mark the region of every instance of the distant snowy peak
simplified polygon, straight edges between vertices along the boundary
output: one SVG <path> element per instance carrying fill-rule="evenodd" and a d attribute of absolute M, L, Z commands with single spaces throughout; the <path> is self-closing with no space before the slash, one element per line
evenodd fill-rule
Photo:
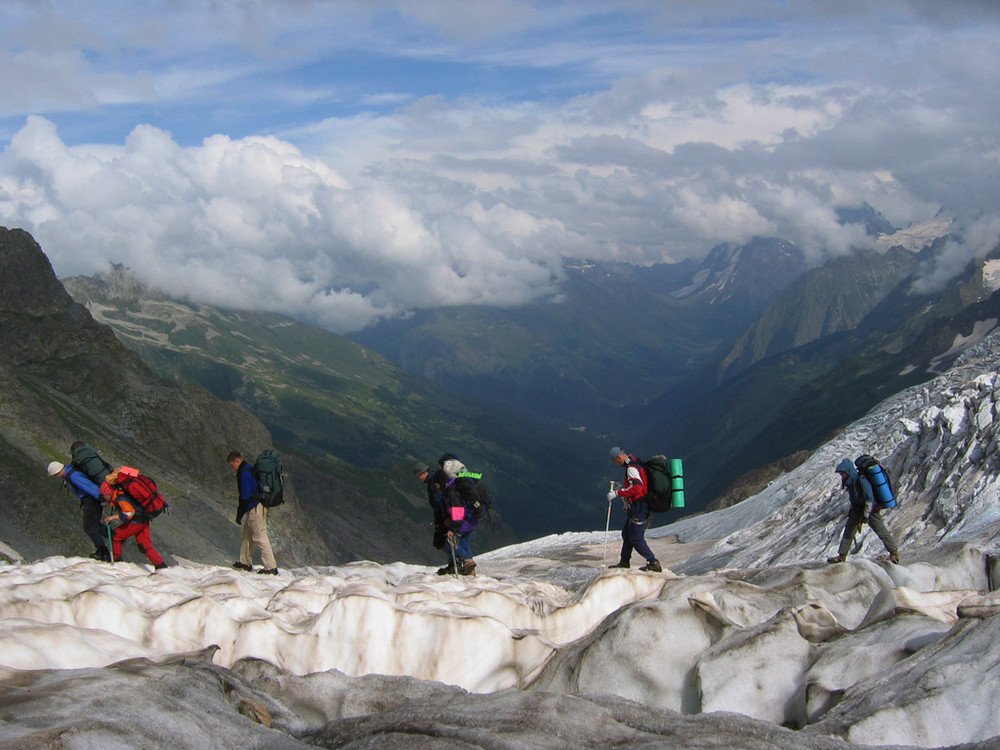
<path fill-rule="evenodd" d="M 721 244 L 712 249 L 694 275 L 690 284 L 675 293 L 675 297 L 682 299 L 698 297 L 710 304 L 718 304 L 739 300 L 744 302 L 752 300 L 757 302 L 768 299 L 785 287 L 805 270 L 805 261 L 802 252 L 792 243 L 774 238 L 756 238 L 744 245 Z"/>
<path fill-rule="evenodd" d="M 878 235 L 877 244 L 884 250 L 897 245 L 915 253 L 918 252 L 938 239 L 947 235 L 953 226 L 954 221 L 951 217 L 943 216 L 937 216 L 927 221 L 913 224 L 908 227 L 889 234 L 883 233 Z"/>

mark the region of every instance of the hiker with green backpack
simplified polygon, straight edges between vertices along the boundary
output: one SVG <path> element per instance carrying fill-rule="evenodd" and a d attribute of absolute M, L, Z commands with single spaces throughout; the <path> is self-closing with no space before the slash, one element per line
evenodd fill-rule
<path fill-rule="evenodd" d="M 662 567 L 643 536 L 649 524 L 651 513 L 645 499 L 648 489 L 648 483 L 644 466 L 633 456 L 628 454 L 619 447 L 614 447 L 610 453 L 610 461 L 626 470 L 622 488 L 609 490 L 607 498 L 609 502 L 617 498 L 623 499 L 627 517 L 621 534 L 623 540 L 619 562 L 609 567 L 614 568 L 629 568 L 632 552 L 636 551 L 646 559 L 647 563 L 639 570 L 651 572 L 662 572 Z"/>
<path fill-rule="evenodd" d="M 48 464 L 47 473 L 51 476 L 63 479 L 64 486 L 74 493 L 79 500 L 82 513 L 83 529 L 95 546 L 95 550 L 89 557 L 106 562 L 111 562 L 111 555 L 105 536 L 106 528 L 102 521 L 102 499 L 99 486 L 79 468 L 73 465 L 54 461 Z"/>
<path fill-rule="evenodd" d="M 232 451 L 227 458 L 227 463 L 235 471 L 238 496 L 237 523 L 243 526 L 240 559 L 232 565 L 234 569 L 253 572 L 253 555 L 255 549 L 259 549 L 263 566 L 257 573 L 275 576 L 279 573 L 267 531 L 268 508 L 283 502 L 283 491 L 280 485 L 280 462 L 277 463 L 277 480 L 270 476 L 271 469 L 267 466 L 269 481 L 263 486 L 259 477 L 262 464 L 278 460 L 275 451 L 265 451 L 258 458 L 257 466 L 247 463 L 239 451 Z"/>

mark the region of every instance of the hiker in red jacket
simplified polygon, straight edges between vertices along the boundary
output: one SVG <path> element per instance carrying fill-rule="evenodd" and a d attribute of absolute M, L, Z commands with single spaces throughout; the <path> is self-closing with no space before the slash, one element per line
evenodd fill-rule
<path fill-rule="evenodd" d="M 626 470 L 623 486 L 617 490 L 610 490 L 608 494 L 609 503 L 617 497 L 624 501 L 627 516 L 622 532 L 623 543 L 620 556 L 620 561 L 610 568 L 629 568 L 633 550 L 639 552 L 648 563 L 639 570 L 653 572 L 662 572 L 662 567 L 649 547 L 644 537 L 651 515 L 645 500 L 648 489 L 645 471 L 635 457 L 626 453 L 619 446 L 611 449 L 610 460 Z"/>
<path fill-rule="evenodd" d="M 103 519 L 103 523 L 108 524 L 113 521 L 121 521 L 120 525 L 114 530 L 112 538 L 112 561 L 121 560 L 123 542 L 130 537 L 135 537 L 139 549 L 154 566 L 155 571 L 169 567 L 152 544 L 149 521 L 145 516 L 141 508 L 135 503 L 121 490 L 112 486 L 108 482 L 104 482 L 99 489 L 114 513 Z"/>

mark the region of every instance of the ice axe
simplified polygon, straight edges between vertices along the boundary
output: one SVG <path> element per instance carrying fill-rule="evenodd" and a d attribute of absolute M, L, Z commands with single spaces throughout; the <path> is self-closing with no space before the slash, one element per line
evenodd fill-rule
<path fill-rule="evenodd" d="M 860 551 L 864 541 L 864 527 L 865 523 L 862 519 L 858 524 L 858 535 L 852 549 L 851 554 L 856 554 Z"/>

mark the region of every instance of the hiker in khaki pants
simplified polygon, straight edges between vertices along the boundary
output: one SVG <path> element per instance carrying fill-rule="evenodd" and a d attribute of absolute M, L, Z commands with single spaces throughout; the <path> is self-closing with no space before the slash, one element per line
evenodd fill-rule
<path fill-rule="evenodd" d="M 243 526 L 243 532 L 240 553 L 240 560 L 234 563 L 233 567 L 240 570 L 252 571 L 253 549 L 260 549 L 263 568 L 257 571 L 260 574 L 278 575 L 278 570 L 267 532 L 267 516 L 268 510 L 260 501 L 258 483 L 251 465 L 246 462 L 238 451 L 232 451 L 227 458 L 227 463 L 235 470 L 238 493 L 238 506 L 236 522 Z"/>

